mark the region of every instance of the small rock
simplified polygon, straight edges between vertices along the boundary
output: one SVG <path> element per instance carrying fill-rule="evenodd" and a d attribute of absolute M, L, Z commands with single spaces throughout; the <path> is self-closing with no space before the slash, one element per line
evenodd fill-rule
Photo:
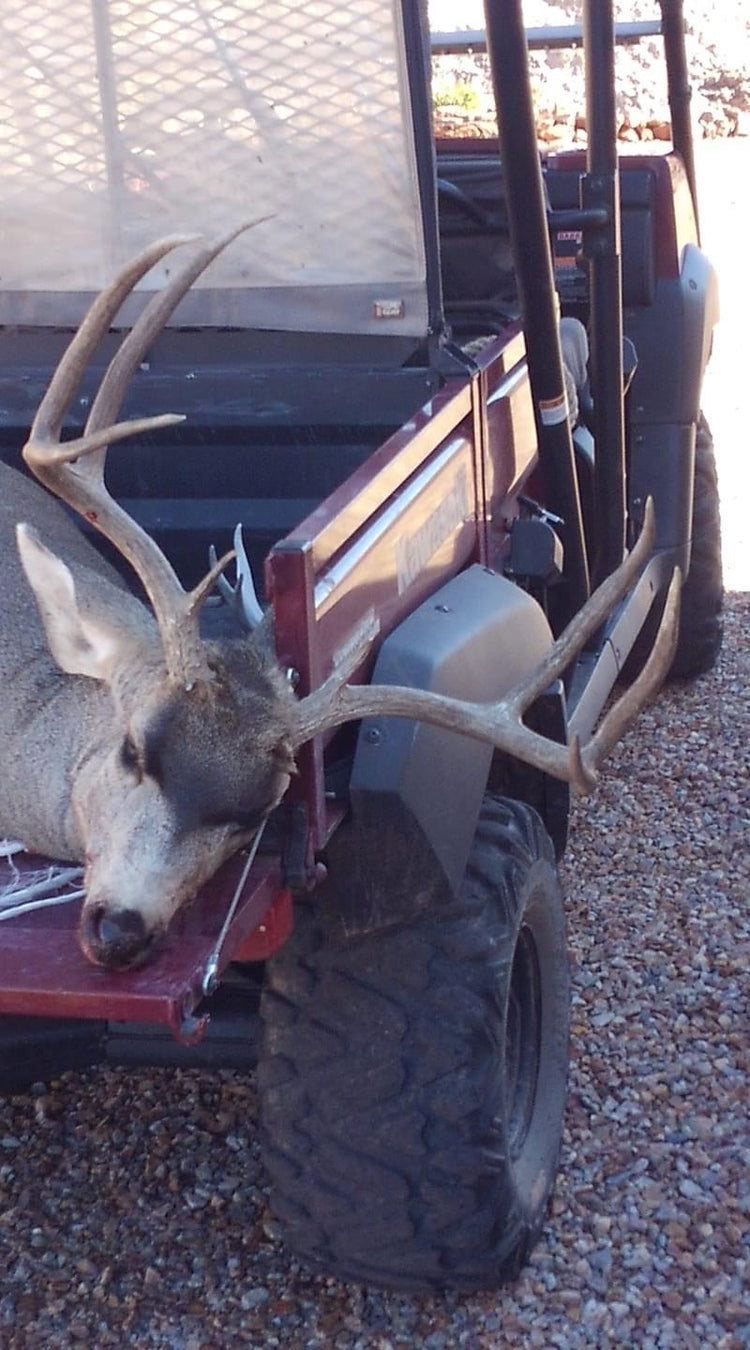
<path fill-rule="evenodd" d="M 250 1309 L 259 1307 L 266 1303 L 270 1297 L 269 1290 L 262 1286 L 256 1286 L 246 1291 L 241 1297 L 241 1304 L 244 1309 Z"/>

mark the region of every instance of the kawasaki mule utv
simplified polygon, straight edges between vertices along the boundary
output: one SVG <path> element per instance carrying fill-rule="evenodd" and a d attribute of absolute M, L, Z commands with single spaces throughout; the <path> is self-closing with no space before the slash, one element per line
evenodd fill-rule
<path fill-rule="evenodd" d="M 0 21 L 4 138 L 0 142 L 0 441 L 4 461 L 16 468 L 52 372 L 97 292 L 135 254 L 169 232 L 218 233 L 253 218 L 134 360 L 127 415 L 145 420 L 172 408 L 186 417 L 110 450 L 109 489 L 189 587 L 205 573 L 210 548 L 237 543 L 242 581 L 206 601 L 205 617 L 233 621 L 254 573 L 293 706 L 317 711 L 298 738 L 295 776 L 265 825 L 177 914 L 153 959 L 119 971 L 85 960 L 76 938 L 90 872 L 47 873 L 21 837 L 5 839 L 0 937 L 1 1084 L 10 1092 L 59 1070 L 99 1062 L 258 1067 L 265 1159 L 285 1240 L 310 1264 L 346 1278 L 401 1288 L 486 1288 L 516 1275 L 541 1230 L 557 1168 L 566 1090 L 569 996 L 563 903 L 555 866 L 566 845 L 570 783 L 593 787 L 598 763 L 665 676 L 709 670 L 720 644 L 721 582 L 715 476 L 699 396 L 717 310 L 715 274 L 699 248 L 681 3 L 664 0 L 660 22 L 640 28 L 663 33 L 675 149 L 616 158 L 614 49 L 612 0 L 585 0 L 583 29 L 534 31 L 532 43 L 584 42 L 589 148 L 538 158 L 520 0 L 486 0 L 486 38 L 498 110 L 498 140 L 433 142 L 429 31 L 420 0 L 352 0 L 344 7 L 312 0 L 74 0 L 6 1 Z M 159 261 L 128 299 L 72 403 L 63 437 L 79 437 L 74 477 L 91 449 L 95 380 L 154 288 L 171 283 L 171 263 Z M 119 767 L 141 782 L 160 775 L 126 735 Z M 565 324 L 591 349 L 576 374 L 563 356 Z M 99 511 L 77 507 L 87 534 L 98 540 Z M 485 40 L 435 35 L 434 52 Z"/>

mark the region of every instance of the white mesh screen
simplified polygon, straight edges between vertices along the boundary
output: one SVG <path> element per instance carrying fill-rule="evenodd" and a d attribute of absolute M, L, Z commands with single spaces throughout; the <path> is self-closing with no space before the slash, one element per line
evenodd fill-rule
<path fill-rule="evenodd" d="M 178 321 L 328 331 L 423 333 L 427 326 L 424 253 L 398 0 L 78 0 L 2 0 L 0 24 L 0 320 L 51 323 L 78 321 L 86 295 L 100 288 L 117 266 L 152 239 L 174 231 L 218 232 L 244 219 L 271 216 L 232 246 L 178 311 Z M 145 285 L 162 284 L 157 272 Z"/>

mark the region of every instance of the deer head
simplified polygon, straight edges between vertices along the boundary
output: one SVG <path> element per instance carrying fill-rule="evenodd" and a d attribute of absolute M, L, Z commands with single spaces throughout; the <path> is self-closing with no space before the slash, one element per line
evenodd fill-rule
<path fill-rule="evenodd" d="M 61 424 L 91 355 L 132 287 L 161 257 L 187 240 L 167 238 L 145 252 L 98 297 L 61 361 L 35 419 L 23 458 L 43 484 L 102 532 L 132 565 L 151 601 L 155 621 L 145 608 L 94 574 L 74 573 L 25 523 L 18 526 L 18 543 L 24 569 L 36 596 L 52 657 L 65 674 L 98 682 L 101 692 L 72 778 L 71 811 L 87 870 L 79 940 L 91 961 L 116 969 L 146 959 L 173 915 L 227 857 L 249 840 L 283 795 L 294 767 L 292 743 L 293 697 L 274 660 L 267 625 L 245 642 L 202 642 L 197 619 L 200 605 L 233 554 L 220 559 L 196 589 L 186 594 L 164 554 L 110 496 L 103 481 L 106 447 L 124 436 L 183 420 L 171 415 L 118 425 L 115 419 L 129 383 L 143 356 L 194 279 L 238 231 L 197 252 L 148 304 L 105 372 L 81 437 L 60 444 Z"/>
<path fill-rule="evenodd" d="M 580 612 L 532 676 L 498 704 L 475 705 L 418 690 L 347 683 L 367 652 L 353 650 L 321 688 L 297 702 L 276 664 L 267 620 L 246 642 L 210 643 L 200 639 L 198 609 L 233 554 L 220 559 L 194 591 L 185 592 L 163 552 L 108 494 L 104 480 L 106 448 L 127 437 L 183 420 L 173 414 L 121 423 L 116 420 L 127 387 L 147 350 L 195 279 L 239 231 L 200 248 L 146 307 L 107 368 L 81 437 L 60 443 L 61 425 L 87 364 L 126 296 L 156 262 L 189 239 L 174 236 L 152 246 L 125 268 L 94 303 L 62 359 L 34 421 L 24 458 L 39 480 L 108 538 L 138 573 L 154 614 L 120 590 L 72 570 L 25 524 L 18 526 L 20 557 L 38 602 L 50 652 L 64 674 L 96 683 L 97 696 L 88 700 L 89 733 L 74 766 L 70 808 L 87 869 L 79 939 L 89 960 L 116 970 L 148 958 L 174 914 L 231 854 L 248 842 L 287 790 L 297 748 L 316 734 L 369 714 L 417 718 L 482 739 L 588 792 L 595 781 L 597 764 L 662 679 L 674 646 L 679 579 L 673 581 L 660 635 L 647 666 L 585 747 L 552 743 L 523 726 L 524 711 L 567 666 L 633 582 L 652 544 L 652 511 L 636 548 Z"/>

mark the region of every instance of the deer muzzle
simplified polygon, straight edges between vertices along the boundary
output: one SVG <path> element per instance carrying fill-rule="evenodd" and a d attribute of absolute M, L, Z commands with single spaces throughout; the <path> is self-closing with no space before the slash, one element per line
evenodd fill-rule
<path fill-rule="evenodd" d="M 94 964 L 110 970 L 130 969 L 141 964 L 152 957 L 158 938 L 153 930 L 148 930 L 142 914 L 133 909 L 110 909 L 102 905 L 84 906 L 79 927 L 79 942 L 85 956 Z"/>

